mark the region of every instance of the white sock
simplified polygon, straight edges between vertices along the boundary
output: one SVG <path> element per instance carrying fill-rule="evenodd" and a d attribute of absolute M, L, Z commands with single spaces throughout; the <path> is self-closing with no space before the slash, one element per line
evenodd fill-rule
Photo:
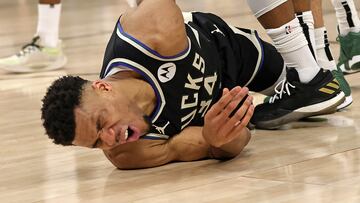
<path fill-rule="evenodd" d="M 59 28 L 60 18 L 61 8 L 61 4 L 55 4 L 51 5 L 47 4 L 39 4 L 38 7 L 38 16 L 37 35 L 40 36 L 42 46 L 51 47 L 56 47 L 58 43 L 59 37 Z"/>
<path fill-rule="evenodd" d="M 314 25 L 314 19 L 311 11 L 305 11 L 307 12 L 302 12 L 296 13 L 296 17 L 297 17 L 303 29 L 304 34 L 310 46 L 309 47 L 316 60 L 317 57 L 315 40 Z"/>
<path fill-rule="evenodd" d="M 339 27 L 341 37 L 346 35 L 350 32 L 359 32 L 360 30 L 360 22 L 355 5 L 354 4 L 353 0 L 332 0 L 332 3 L 336 12 L 336 15 Z"/>
<path fill-rule="evenodd" d="M 336 70 L 336 64 L 332 56 L 328 40 L 326 28 L 324 27 L 320 27 L 322 28 L 316 28 L 315 31 L 316 48 L 317 56 L 317 61 L 320 66 L 321 67 L 328 70 Z"/>
<path fill-rule="evenodd" d="M 297 18 L 294 18 L 293 20 L 285 24 L 278 28 L 272 29 L 267 29 L 267 33 L 272 39 L 276 48 L 282 56 L 287 67 L 296 69 L 299 75 L 300 81 L 303 83 L 307 83 L 313 79 L 319 71 L 320 69 L 311 52 L 301 26 Z"/>

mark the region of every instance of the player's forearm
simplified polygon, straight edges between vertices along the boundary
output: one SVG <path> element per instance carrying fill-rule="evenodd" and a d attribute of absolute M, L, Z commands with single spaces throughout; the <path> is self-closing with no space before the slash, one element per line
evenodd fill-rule
<path fill-rule="evenodd" d="M 221 159 L 225 159 L 232 158 L 238 155 L 244 148 L 248 143 L 251 137 L 251 134 L 248 128 L 243 128 L 243 129 L 240 135 L 236 138 L 230 142 L 223 145 L 219 147 L 210 146 L 209 153 L 211 157 L 212 158 Z"/>
<path fill-rule="evenodd" d="M 173 150 L 169 146 L 169 142 L 165 140 L 146 140 L 141 139 L 137 141 L 123 144 L 115 148 L 108 150 L 104 150 L 104 153 L 108 159 L 112 162 L 113 165 L 120 169 L 132 169 L 147 168 L 159 166 L 166 164 L 170 162 L 175 161 L 175 155 Z"/>

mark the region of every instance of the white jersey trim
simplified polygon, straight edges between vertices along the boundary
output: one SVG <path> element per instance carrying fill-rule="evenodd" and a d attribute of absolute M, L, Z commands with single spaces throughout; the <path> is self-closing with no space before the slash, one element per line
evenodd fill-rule
<path fill-rule="evenodd" d="M 181 60 L 187 57 L 190 52 L 191 48 L 191 41 L 187 36 L 188 42 L 188 47 L 185 53 L 179 56 L 173 57 L 160 57 L 151 52 L 145 48 L 137 42 L 130 38 L 126 36 L 118 30 L 120 29 L 118 27 L 116 32 L 118 36 L 118 37 L 130 44 L 140 51 L 144 53 L 146 55 L 154 59 L 161 61 L 176 61 Z"/>
<path fill-rule="evenodd" d="M 190 27 L 199 45 L 200 48 L 201 46 L 200 41 L 199 32 L 190 25 L 189 22 L 193 22 L 193 14 L 190 12 L 182 12 L 183 18 L 184 18 L 184 22 Z"/>
<path fill-rule="evenodd" d="M 263 54 L 262 47 L 257 36 L 256 35 L 253 30 L 251 30 L 251 34 L 247 33 L 246 33 L 235 27 L 230 25 L 228 25 L 233 31 L 234 33 L 239 34 L 240 34 L 245 37 L 249 39 L 254 45 L 258 51 L 259 54 L 256 65 L 251 77 L 248 82 L 243 86 L 245 86 L 249 85 L 253 80 L 257 74 L 259 69 L 262 62 Z"/>
<path fill-rule="evenodd" d="M 162 139 L 166 139 L 166 140 L 170 138 L 168 137 L 170 136 L 161 134 L 153 133 L 149 133 L 144 135 L 144 139 L 150 138 L 151 140 L 151 138 Z"/>

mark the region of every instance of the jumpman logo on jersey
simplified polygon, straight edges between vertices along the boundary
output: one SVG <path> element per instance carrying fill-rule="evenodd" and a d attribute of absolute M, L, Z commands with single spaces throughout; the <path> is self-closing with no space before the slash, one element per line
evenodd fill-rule
<path fill-rule="evenodd" d="M 166 126 L 161 127 L 157 126 L 153 124 L 153 125 L 155 128 L 159 133 L 164 135 L 165 133 L 165 128 L 170 124 L 169 120 L 165 125 Z"/>
<path fill-rule="evenodd" d="M 226 35 L 218 28 L 216 24 L 213 24 L 216 29 L 212 31 L 211 30 L 211 34 L 212 34 L 216 32 L 222 34 L 224 36 Z"/>

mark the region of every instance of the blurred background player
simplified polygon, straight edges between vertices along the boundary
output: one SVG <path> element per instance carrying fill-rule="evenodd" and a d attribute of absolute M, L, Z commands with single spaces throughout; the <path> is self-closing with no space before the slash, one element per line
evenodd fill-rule
<path fill-rule="evenodd" d="M 316 58 L 319 65 L 323 68 L 332 71 L 334 77 L 338 80 L 342 90 L 345 93 L 346 97 L 345 101 L 337 108 L 342 109 L 350 105 L 353 100 L 351 94 L 351 90 L 349 85 L 345 79 L 343 75 L 342 71 L 346 71 L 341 69 L 340 70 L 340 66 L 337 67 L 332 55 L 330 48 L 326 29 L 324 25 L 323 15 L 322 10 L 322 0 L 311 0 L 311 9 L 314 19 L 314 26 Z M 340 45 L 340 49 L 346 49 L 344 50 L 340 50 L 341 54 L 341 64 L 348 63 L 349 59 L 346 59 L 346 56 L 351 56 L 345 53 L 350 52 L 355 53 L 354 51 L 356 48 L 355 44 L 348 40 L 347 39 L 347 43 L 342 43 L 348 45 Z M 349 26 L 341 26 L 347 28 L 341 28 L 344 30 L 350 31 Z M 333 4 L 340 1 L 347 2 L 343 0 L 332 0 Z M 357 44 L 360 45 L 360 41 L 358 41 Z M 353 2 L 351 0 L 352 4 L 353 6 Z M 341 8 L 344 10 L 344 7 Z M 340 14 L 341 19 L 342 18 Z M 338 19 L 339 22 L 339 16 Z"/>
<path fill-rule="evenodd" d="M 0 68 L 12 72 L 24 73 L 29 72 L 46 71 L 59 69 L 65 66 L 67 59 L 64 54 L 61 40 L 59 38 L 59 30 L 61 10 L 61 0 L 39 0 L 38 9 L 38 20 L 36 33 L 30 43 L 23 46 L 19 52 L 11 56 L 3 58 L 0 58 Z M 126 0 L 126 1 L 130 7 L 136 7 L 141 0 Z"/>
<path fill-rule="evenodd" d="M 67 59 L 63 52 L 61 40 L 59 40 L 59 28 L 61 8 L 61 0 L 39 0 L 38 9 L 38 15 L 37 30 L 31 42 L 23 46 L 19 52 L 11 56 L 0 59 L 0 68 L 12 72 L 32 72 L 50 70 L 55 70 L 63 67 L 66 63 Z"/>
<path fill-rule="evenodd" d="M 338 28 L 339 34 L 337 39 L 340 44 L 340 54 L 337 66 L 346 74 L 354 73 L 360 71 L 360 22 L 356 8 L 353 0 L 331 0 L 335 10 L 338 24 Z"/>

